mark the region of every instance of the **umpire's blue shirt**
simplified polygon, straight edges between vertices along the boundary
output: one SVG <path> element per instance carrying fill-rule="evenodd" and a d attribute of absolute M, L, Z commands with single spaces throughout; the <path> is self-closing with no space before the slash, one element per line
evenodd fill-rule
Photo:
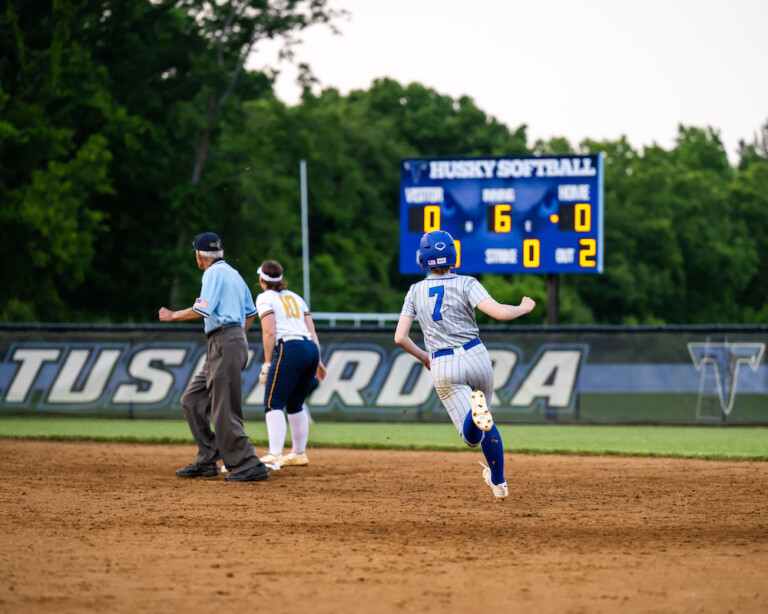
<path fill-rule="evenodd" d="M 250 290 L 240 274 L 223 260 L 217 260 L 203 273 L 201 293 L 193 305 L 193 310 L 204 318 L 204 329 L 206 333 L 226 324 L 236 322 L 244 326 L 246 318 L 254 317 L 257 313 Z"/>

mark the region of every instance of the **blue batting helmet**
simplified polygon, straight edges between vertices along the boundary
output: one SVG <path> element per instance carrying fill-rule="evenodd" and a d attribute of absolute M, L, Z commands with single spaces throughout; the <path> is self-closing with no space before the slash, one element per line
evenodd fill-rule
<path fill-rule="evenodd" d="M 422 269 L 427 270 L 439 267 L 452 267 L 456 265 L 457 261 L 457 252 L 454 240 L 448 232 L 438 230 L 425 233 L 421 238 L 417 258 L 419 264 Z"/>

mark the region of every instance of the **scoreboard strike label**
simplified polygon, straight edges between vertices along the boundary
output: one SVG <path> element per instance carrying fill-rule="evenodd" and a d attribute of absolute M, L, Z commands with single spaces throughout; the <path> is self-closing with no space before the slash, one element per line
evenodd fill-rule
<path fill-rule="evenodd" d="M 405 159 L 401 165 L 400 210 L 400 273 L 422 273 L 416 258 L 420 238 L 426 231 L 445 230 L 456 239 L 459 254 L 458 267 L 460 273 L 603 273 L 603 161 L 601 155 L 576 156 L 570 155 L 537 158 Z"/>

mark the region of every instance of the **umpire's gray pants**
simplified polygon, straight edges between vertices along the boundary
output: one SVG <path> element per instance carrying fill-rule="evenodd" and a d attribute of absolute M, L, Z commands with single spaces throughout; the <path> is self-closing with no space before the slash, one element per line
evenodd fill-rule
<path fill-rule="evenodd" d="M 223 330 L 208 338 L 206 359 L 202 371 L 192 379 L 182 398 L 184 414 L 199 450 L 196 459 L 197 463 L 212 463 L 221 458 L 232 473 L 237 473 L 258 465 L 260 461 L 243 427 L 242 408 L 242 371 L 246 365 L 248 354 L 247 340 L 243 327 L 232 327 Z"/>

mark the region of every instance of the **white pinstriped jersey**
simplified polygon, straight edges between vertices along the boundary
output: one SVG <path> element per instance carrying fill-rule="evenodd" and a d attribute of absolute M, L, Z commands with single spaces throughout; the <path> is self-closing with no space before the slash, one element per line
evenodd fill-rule
<path fill-rule="evenodd" d="M 298 335 L 311 339 L 311 334 L 305 322 L 304 315 L 311 313 L 304 300 L 297 294 L 289 290 L 283 290 L 279 292 L 271 289 L 257 295 L 256 306 L 260 320 L 269 313 L 274 313 L 276 338 L 280 339 L 285 336 Z"/>
<path fill-rule="evenodd" d="M 400 315 L 418 318 L 423 333 L 426 350 L 430 353 L 440 349 L 456 348 L 476 338 L 480 332 L 475 317 L 474 308 L 481 302 L 490 296 L 483 286 L 473 277 L 449 274 L 440 276 L 430 276 L 412 285 L 407 294 Z"/>

